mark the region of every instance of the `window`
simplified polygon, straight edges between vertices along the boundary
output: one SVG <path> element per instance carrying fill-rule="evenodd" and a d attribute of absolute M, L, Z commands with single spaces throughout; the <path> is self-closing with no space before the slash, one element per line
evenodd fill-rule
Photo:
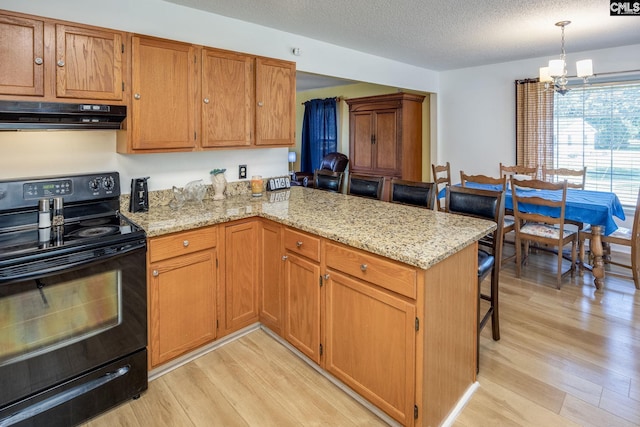
<path fill-rule="evenodd" d="M 640 182 L 640 83 L 611 83 L 573 87 L 565 96 L 555 92 L 553 103 L 553 155 L 554 167 L 579 168 L 587 166 L 585 189 L 615 192 L 624 206 L 635 206 Z"/>
<path fill-rule="evenodd" d="M 518 165 L 551 168 L 587 169 L 585 189 L 615 192 L 624 206 L 635 207 L 640 181 L 640 81 L 597 83 L 573 87 L 564 95 L 548 90 L 536 79 L 516 80 L 516 160 Z"/>

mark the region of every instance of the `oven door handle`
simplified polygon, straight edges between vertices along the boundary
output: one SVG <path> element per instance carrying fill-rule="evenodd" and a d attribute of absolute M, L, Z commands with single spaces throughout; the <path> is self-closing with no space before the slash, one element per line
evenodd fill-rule
<path fill-rule="evenodd" d="M 13 267 L 8 267 L 0 269 L 0 284 L 18 281 L 29 280 L 50 275 L 54 273 L 66 270 L 72 270 L 86 265 L 99 263 L 113 258 L 122 256 L 131 252 L 139 250 L 146 250 L 146 240 L 136 240 L 136 241 L 104 247 L 100 247 L 78 252 L 71 253 L 59 256 L 54 259 L 43 259 L 31 262 L 28 269 L 24 265 L 20 265 Z"/>
<path fill-rule="evenodd" d="M 130 371 L 130 365 L 125 365 L 112 372 L 109 372 L 102 376 L 94 379 L 88 382 L 74 387 L 70 389 L 50 397 L 42 401 L 29 406 L 5 418 L 0 420 L 0 427 L 10 426 L 35 416 L 71 400 L 79 396 L 102 386 L 107 383 L 125 375 Z"/>

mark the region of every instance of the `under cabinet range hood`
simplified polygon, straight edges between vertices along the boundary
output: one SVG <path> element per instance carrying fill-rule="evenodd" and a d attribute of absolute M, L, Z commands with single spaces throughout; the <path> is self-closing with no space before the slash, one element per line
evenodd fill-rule
<path fill-rule="evenodd" d="M 74 129 L 79 130 L 102 129 L 120 129 L 122 121 L 126 118 L 126 106 L 120 105 L 90 104 L 21 101 L 0 101 L 0 130 L 41 130 Z"/>

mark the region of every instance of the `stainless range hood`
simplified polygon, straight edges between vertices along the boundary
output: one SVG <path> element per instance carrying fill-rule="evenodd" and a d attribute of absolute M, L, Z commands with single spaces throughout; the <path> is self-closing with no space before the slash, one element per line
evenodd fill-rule
<path fill-rule="evenodd" d="M 61 103 L 19 101 L 0 101 L 0 130 L 45 130 L 68 129 L 82 130 L 99 129 L 120 129 L 122 121 L 126 118 L 126 106 L 118 105 L 92 104 Z"/>

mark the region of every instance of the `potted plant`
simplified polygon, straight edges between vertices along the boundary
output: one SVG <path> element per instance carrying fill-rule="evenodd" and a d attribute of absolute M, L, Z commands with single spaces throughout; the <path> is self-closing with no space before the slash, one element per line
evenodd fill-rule
<path fill-rule="evenodd" d="M 224 173 L 227 169 L 219 169 L 217 168 L 210 171 L 214 193 L 213 200 L 221 200 L 225 198 L 225 191 L 227 182 Z"/>

